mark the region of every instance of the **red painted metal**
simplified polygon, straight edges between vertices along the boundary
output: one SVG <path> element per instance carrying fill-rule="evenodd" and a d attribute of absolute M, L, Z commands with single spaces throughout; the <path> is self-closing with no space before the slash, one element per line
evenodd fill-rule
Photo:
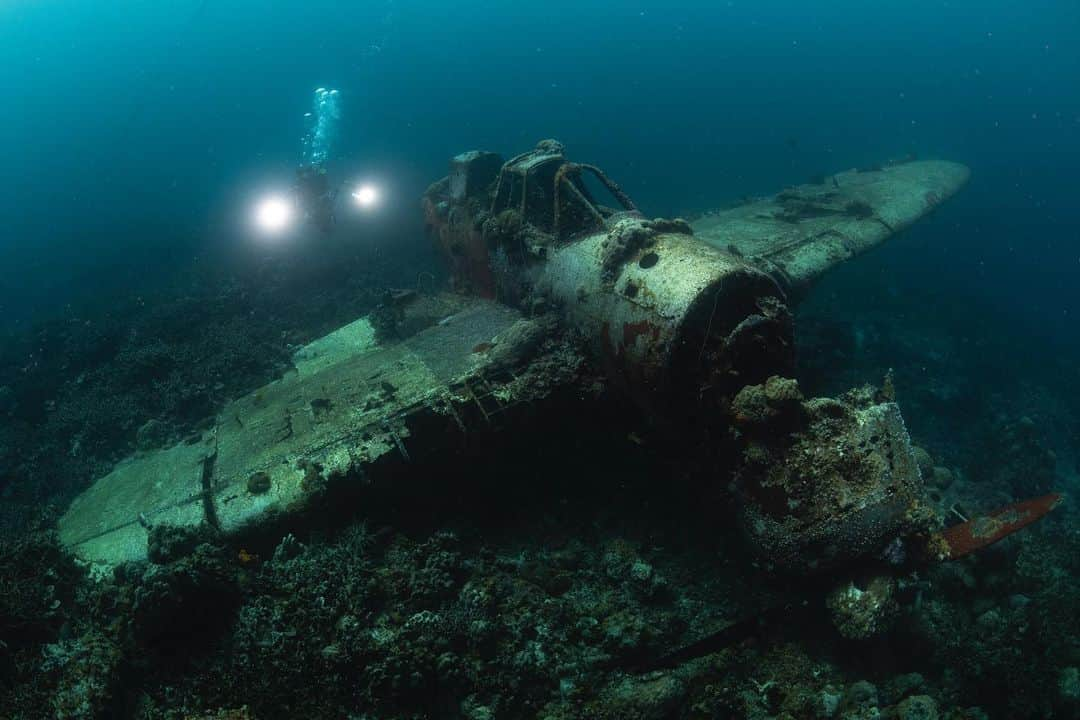
<path fill-rule="evenodd" d="M 495 299 L 495 278 L 489 262 L 488 249 L 481 232 L 475 227 L 472 216 L 465 216 L 452 223 L 448 216 L 444 217 L 430 197 L 425 197 L 422 202 L 426 226 L 436 245 L 442 252 L 449 267 L 454 289 L 460 292 L 473 294 L 488 299 Z"/>
<path fill-rule="evenodd" d="M 1055 508 L 1063 498 L 1058 492 L 1018 502 L 996 510 L 986 515 L 945 529 L 940 536 L 947 546 L 944 559 L 952 560 L 963 557 L 992 544 L 1012 534 L 1043 517 Z"/>

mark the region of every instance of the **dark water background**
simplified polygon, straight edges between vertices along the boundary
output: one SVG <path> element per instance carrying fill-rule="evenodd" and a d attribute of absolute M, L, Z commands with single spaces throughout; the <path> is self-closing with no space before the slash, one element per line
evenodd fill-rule
<path fill-rule="evenodd" d="M 550 135 L 565 141 L 573 157 L 601 164 L 651 214 L 688 213 L 836 170 L 914 153 L 966 162 L 973 169 L 973 182 L 945 211 L 863 265 L 895 294 L 928 287 L 1001 314 L 1001 330 L 1075 347 L 1073 327 L 1080 308 L 1080 215 L 1076 177 L 1080 143 L 1080 5 L 1064 1 L 1002 2 L 663 2 L 438 3 L 401 0 L 342 4 L 333 1 L 15 2 L 0 7 L 0 65 L 5 79 L 0 114 L 0 306 L 5 324 L 58 313 L 65 305 L 137 290 L 209 248 L 246 242 L 242 226 L 251 190 L 291 177 L 312 89 L 323 84 L 343 91 L 344 115 L 336 169 L 384 177 L 392 204 L 351 239 L 364 251 L 426 255 L 415 198 L 443 172 L 447 156 L 475 146 L 513 154 Z"/>

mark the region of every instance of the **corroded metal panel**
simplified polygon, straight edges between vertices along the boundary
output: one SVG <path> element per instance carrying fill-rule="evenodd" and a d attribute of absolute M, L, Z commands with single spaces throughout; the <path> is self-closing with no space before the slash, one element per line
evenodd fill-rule
<path fill-rule="evenodd" d="M 610 233 L 598 233 L 563 246 L 552 252 L 538 284 L 539 289 L 558 301 L 567 320 L 580 331 L 610 371 L 645 405 L 653 406 L 661 394 L 672 389 L 671 382 L 696 374 L 680 359 L 689 356 L 690 363 L 703 355 L 704 350 L 719 343 L 738 323 L 753 313 L 757 298 L 781 294 L 773 280 L 738 257 L 713 248 L 686 234 L 660 233 L 617 265 L 615 273 L 605 273 L 605 259 L 609 253 Z"/>
<path fill-rule="evenodd" d="M 298 511 L 329 479 L 363 471 L 364 466 L 389 455 L 406 464 L 412 454 L 442 444 L 443 438 L 414 437 L 410 427 L 419 414 L 446 414 L 445 398 L 470 375 L 484 369 L 487 355 L 473 350 L 489 342 L 521 318 L 514 310 L 487 301 L 479 301 L 431 328 L 397 344 L 365 353 L 307 376 L 290 375 L 226 406 L 219 417 L 216 460 L 213 476 L 213 503 L 216 525 L 225 532 L 235 532 L 270 515 Z"/>
<path fill-rule="evenodd" d="M 354 323 L 308 346 L 297 354 L 297 370 L 225 406 L 201 441 L 136 455 L 124 461 L 75 500 L 59 524 L 62 541 L 79 556 L 104 568 L 128 561 L 147 559 L 148 529 L 155 525 L 196 526 L 205 523 L 228 536 L 304 510 L 330 483 L 347 478 L 361 478 L 373 463 L 405 466 L 414 458 L 444 448 L 466 431 L 468 418 L 486 417 L 532 392 L 505 367 L 514 340 L 529 337 L 534 324 L 512 309 L 489 301 L 450 296 L 419 299 L 420 315 L 431 315 L 442 308 L 447 313 L 428 327 L 394 344 L 378 345 L 365 322 Z M 454 407 L 475 408 L 473 414 Z"/>
<path fill-rule="evenodd" d="M 954 194 L 968 181 L 970 171 L 961 164 L 942 161 L 914 161 L 872 170 L 842 172 L 823 179 L 823 183 L 799 185 L 774 196 L 706 215 L 691 223 L 696 237 L 716 248 L 738 254 L 770 271 L 790 289 L 800 290 L 833 266 L 878 245 L 932 211 Z"/>
<path fill-rule="evenodd" d="M 203 521 L 203 493 L 204 463 L 213 453 L 213 441 L 201 441 L 189 444 L 182 443 L 169 448 L 133 456 L 119 463 L 112 472 L 99 480 L 75 499 L 57 525 L 61 541 L 84 560 L 112 564 L 146 558 L 148 528 L 154 524 L 163 523 L 176 526 L 195 526 Z"/>

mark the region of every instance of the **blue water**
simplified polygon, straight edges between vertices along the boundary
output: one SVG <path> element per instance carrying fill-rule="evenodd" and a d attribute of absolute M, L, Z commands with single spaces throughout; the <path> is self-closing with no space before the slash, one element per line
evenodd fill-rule
<path fill-rule="evenodd" d="M 652 215 L 689 213 L 847 167 L 876 163 L 911 152 L 962 161 L 974 170 L 971 185 L 936 217 L 887 250 L 889 283 L 948 287 L 1008 314 L 1045 338 L 1067 338 L 1080 311 L 1080 215 L 1076 177 L 1080 146 L 1080 6 L 1072 2 L 797 2 L 770 0 L 715 2 L 442 2 L 389 0 L 364 3 L 171 0 L 160 2 L 10 1 L 0 4 L 0 132 L 0 312 L 7 323 L 58 312 L 64 305 L 149 283 L 212 246 L 241 244 L 250 194 L 259 186 L 290 181 L 314 87 L 337 87 L 344 97 L 341 138 L 333 171 L 382 177 L 390 203 L 383 223 L 349 241 L 382 252 L 426 252 L 416 199 L 454 153 L 478 146 L 514 155 L 546 136 L 564 141 L 572 157 L 603 166 Z"/>

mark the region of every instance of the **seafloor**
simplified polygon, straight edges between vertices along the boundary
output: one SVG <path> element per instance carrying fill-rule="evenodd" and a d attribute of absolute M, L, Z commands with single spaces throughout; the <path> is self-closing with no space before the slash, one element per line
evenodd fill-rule
<path fill-rule="evenodd" d="M 830 620 L 817 583 L 778 579 L 750 555 L 735 524 L 726 479 L 702 476 L 692 453 L 657 439 L 645 418 L 597 388 L 597 409 L 465 454 L 457 465 L 429 468 L 423 483 L 371 493 L 356 511 L 312 518 L 288 535 L 236 547 L 211 536 L 157 537 L 151 565 L 122 566 L 112 578 L 94 584 L 55 540 L 54 521 L 76 494 L 132 450 L 162 446 L 196 430 L 223 402 L 273 379 L 287 366 L 292 349 L 375 307 L 388 277 L 408 277 L 416 271 L 326 252 L 305 264 L 274 262 L 227 270 L 186 269 L 156 292 L 113 296 L 45 324 L 10 331 L 0 353 L 0 718 L 839 718 L 951 719 L 1080 717 L 1080 522 L 1071 497 L 1046 520 L 978 555 L 907 577 L 874 636 L 846 640 Z M 1002 325 L 998 315 L 973 300 L 952 314 L 921 312 L 955 298 L 889 290 L 878 282 L 880 258 L 873 254 L 819 286 L 798 313 L 800 383 L 807 394 L 832 394 L 884 378 L 889 369 L 934 502 L 947 517 L 960 518 L 1054 489 L 1075 489 L 1080 442 L 1080 366 L 1066 350 Z M 654 666 L 666 653 L 725 625 L 763 612 L 763 621 L 724 648 L 669 669 Z"/>

